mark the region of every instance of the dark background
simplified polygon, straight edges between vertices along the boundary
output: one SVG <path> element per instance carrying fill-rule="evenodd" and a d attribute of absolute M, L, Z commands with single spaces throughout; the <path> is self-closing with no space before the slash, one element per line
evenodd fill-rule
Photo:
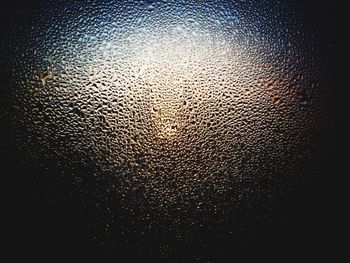
<path fill-rule="evenodd" d="M 330 129 L 332 132 L 330 140 L 323 155 L 310 164 L 314 176 L 300 182 L 291 193 L 282 198 L 274 209 L 272 216 L 256 223 L 254 238 L 243 236 L 241 240 L 223 242 L 220 252 L 224 254 L 214 262 L 231 262 L 235 260 L 262 260 L 267 259 L 280 262 L 326 259 L 335 261 L 346 247 L 341 238 L 345 235 L 345 212 L 349 208 L 343 204 L 346 198 L 344 179 L 350 174 L 344 169 L 348 160 L 346 125 L 349 119 L 347 115 L 346 106 L 347 74 L 343 62 L 345 58 L 341 38 L 344 34 L 345 18 L 341 11 L 344 7 L 337 1 L 303 1 L 310 14 L 333 46 L 330 51 L 335 57 L 336 86 L 334 85 L 336 110 Z M 94 213 L 94 199 L 79 192 L 69 181 L 61 180 L 56 171 L 47 171 L 26 166 L 19 161 L 23 158 L 12 149 L 3 147 L 0 151 L 0 165 L 2 202 L 1 211 L 2 226 L 1 237 L 3 241 L 2 250 L 13 259 L 24 259 L 42 261 L 49 261 L 53 259 L 72 260 L 100 260 L 106 258 L 115 259 L 116 262 L 124 262 L 123 258 L 133 259 L 136 252 L 129 247 L 123 245 L 111 256 L 106 248 L 92 239 L 98 230 L 99 217 Z M 30 13 L 33 1 L 13 1 L 2 1 L 0 5 L 0 25 L 2 37 L 12 30 L 8 19 L 18 14 Z M 186 248 L 182 255 L 186 260 Z M 4 81 L 0 84 L 2 89 L 5 85 Z M 209 252 L 203 250 L 203 255 Z"/>

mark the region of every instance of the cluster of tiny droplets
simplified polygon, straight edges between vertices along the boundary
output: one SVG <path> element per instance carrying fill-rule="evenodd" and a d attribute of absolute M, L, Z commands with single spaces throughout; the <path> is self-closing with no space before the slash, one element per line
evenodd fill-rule
<path fill-rule="evenodd" d="M 180 226 L 197 227 L 216 218 L 223 221 L 234 222 L 235 212 L 242 204 L 268 206 L 267 199 L 285 182 L 285 178 L 305 156 L 305 151 L 312 138 L 312 131 L 317 128 L 319 118 L 317 89 L 319 84 L 313 76 L 312 56 L 307 53 L 302 33 L 293 29 L 294 25 L 277 5 L 267 10 L 249 1 L 242 3 L 218 1 L 155 1 L 119 2 L 107 1 L 84 4 L 76 1 L 64 7 L 48 8 L 46 13 L 42 9 L 29 27 L 26 37 L 14 45 L 15 54 L 11 61 L 14 101 L 14 125 L 18 142 L 38 165 L 43 160 L 53 160 L 56 167 L 91 167 L 88 173 L 74 175 L 78 185 L 88 177 L 104 178 L 111 183 L 95 194 L 109 203 L 115 197 L 124 210 L 135 216 L 132 220 L 147 221 L 151 227 L 159 224 L 160 218 L 164 218 L 168 230 Z"/>

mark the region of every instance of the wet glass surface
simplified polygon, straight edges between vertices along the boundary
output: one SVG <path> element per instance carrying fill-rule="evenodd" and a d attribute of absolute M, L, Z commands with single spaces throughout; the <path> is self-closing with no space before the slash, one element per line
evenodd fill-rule
<path fill-rule="evenodd" d="M 261 1 L 57 1 L 47 3 L 36 1 L 13 12 L 20 15 L 4 29 L 1 44 L 1 78 L 5 84 L 2 90 L 3 149 L 8 149 L 21 165 L 17 172 L 22 186 L 38 188 L 38 199 L 52 200 L 63 214 L 58 221 L 70 221 L 69 213 L 74 214 L 72 228 L 86 236 L 87 244 L 79 248 L 101 246 L 101 254 L 123 255 L 132 260 L 149 258 L 172 262 L 218 262 L 234 251 L 243 257 L 245 242 L 258 251 L 269 254 L 265 247 L 257 248 L 250 243 L 259 227 L 276 209 L 294 188 L 315 177 L 320 156 L 329 151 L 329 139 L 334 123 L 335 106 L 334 44 L 310 15 L 310 6 L 296 2 Z M 63 208 L 70 200 L 75 200 L 78 204 Z M 26 169 L 36 176 L 25 176 Z"/>

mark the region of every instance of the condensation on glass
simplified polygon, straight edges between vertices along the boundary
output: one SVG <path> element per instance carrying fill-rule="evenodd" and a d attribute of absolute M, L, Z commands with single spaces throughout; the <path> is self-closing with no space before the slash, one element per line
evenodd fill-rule
<path fill-rule="evenodd" d="M 29 23 L 24 23 L 20 34 L 13 37 L 7 50 L 10 54 L 7 69 L 11 77 L 12 123 L 15 131 L 13 135 L 33 162 L 44 167 L 50 165 L 64 169 L 80 166 L 82 172 L 72 176 L 77 183 L 91 177 L 109 178 L 111 182 L 99 196 L 114 194 L 123 207 L 146 220 L 151 217 L 170 215 L 175 226 L 180 221 L 192 224 L 209 220 L 214 215 L 229 216 L 228 222 L 236 216 L 233 212 L 248 200 L 250 205 L 265 206 L 269 198 L 293 176 L 293 172 L 305 158 L 322 125 L 322 106 L 325 99 L 320 76 L 325 76 L 315 48 L 315 42 L 300 20 L 299 13 L 273 1 L 267 3 L 224 1 L 120 1 L 82 2 L 72 1 L 65 5 L 52 4 L 36 11 Z"/>

